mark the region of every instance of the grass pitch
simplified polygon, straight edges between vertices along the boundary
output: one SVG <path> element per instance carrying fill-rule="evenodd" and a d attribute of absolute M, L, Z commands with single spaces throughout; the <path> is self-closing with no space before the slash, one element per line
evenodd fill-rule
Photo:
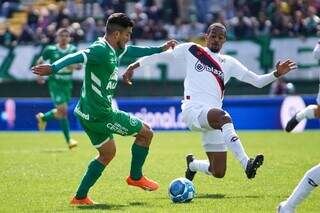
<path fill-rule="evenodd" d="M 133 138 L 127 137 L 116 137 L 117 149 L 117 156 L 106 169 L 104 173 L 90 192 L 90 196 L 101 204 L 94 206 L 71 207 L 69 201 L 76 189 L 89 161 L 96 155 L 95 149 L 90 145 L 89 140 L 84 133 L 72 133 L 72 137 L 80 141 L 79 148 L 69 151 L 63 141 L 62 133 L 30 133 L 4 132 L 0 133 L 0 212 L 99 212 L 103 211 L 124 212 L 192 212 L 245 213 L 275 212 L 276 205 L 289 195 L 307 170 L 319 163 L 320 135 L 317 131 L 294 134 L 288 134 L 281 132 L 240 132 L 240 137 L 249 156 L 262 152 L 265 156 L 265 162 L 254 180 L 248 180 L 240 165 L 229 152 L 228 159 L 228 167 L 226 176 L 222 179 L 218 179 L 198 173 L 194 181 L 197 193 L 196 198 L 189 204 L 173 204 L 167 196 L 167 187 L 171 180 L 184 175 L 185 167 L 185 154 L 192 152 L 199 158 L 206 159 L 205 155 L 200 144 L 200 134 L 188 132 L 162 132 L 156 133 L 143 172 L 149 177 L 158 181 L 161 185 L 159 190 L 154 192 L 146 192 L 137 188 L 127 186 L 124 179 L 129 173 L 131 155 L 130 150 Z M 299 213 L 307 213 L 320 212 L 320 190 L 316 189 L 298 209 Z"/>

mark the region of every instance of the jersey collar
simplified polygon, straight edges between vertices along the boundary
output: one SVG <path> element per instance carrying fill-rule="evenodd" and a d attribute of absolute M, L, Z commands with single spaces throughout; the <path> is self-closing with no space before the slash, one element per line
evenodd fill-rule
<path fill-rule="evenodd" d="M 116 51 L 114 49 L 107 40 L 103 37 L 99 37 L 99 40 L 107 44 L 114 53 L 115 55 L 116 53 Z"/>

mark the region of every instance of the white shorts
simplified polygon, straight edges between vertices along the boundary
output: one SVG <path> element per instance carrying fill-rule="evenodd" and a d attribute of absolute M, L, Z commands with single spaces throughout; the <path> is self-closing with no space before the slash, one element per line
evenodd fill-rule
<path fill-rule="evenodd" d="M 317 101 L 317 104 L 320 105 L 320 83 L 319 85 L 319 89 L 316 101 Z"/>
<path fill-rule="evenodd" d="M 212 129 L 209 124 L 207 118 L 208 111 L 214 107 L 205 106 L 200 103 L 189 103 L 185 104 L 185 102 L 182 107 L 182 119 L 186 124 L 190 130 L 195 131 L 200 131 L 202 134 L 202 145 L 205 151 L 208 152 L 225 152 L 227 151 L 227 147 L 223 139 L 222 133 L 221 130 Z"/>

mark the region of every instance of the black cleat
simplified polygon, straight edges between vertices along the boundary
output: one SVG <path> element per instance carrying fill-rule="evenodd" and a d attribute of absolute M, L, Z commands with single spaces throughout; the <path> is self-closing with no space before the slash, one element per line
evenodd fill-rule
<path fill-rule="evenodd" d="M 193 154 L 188 154 L 186 157 L 187 168 L 185 172 L 185 178 L 186 178 L 191 181 L 193 180 L 196 173 L 195 171 L 191 171 L 189 167 L 189 164 L 195 160 L 195 158 Z"/>
<path fill-rule="evenodd" d="M 264 160 L 264 156 L 261 154 L 258 155 L 254 158 L 256 159 L 250 158 L 247 164 L 247 166 L 245 172 L 247 176 L 248 179 L 251 179 L 255 177 L 257 169 L 262 165 Z"/>
<path fill-rule="evenodd" d="M 299 122 L 296 118 L 296 113 L 288 122 L 285 128 L 286 133 L 287 132 L 290 132 L 297 126 Z"/>

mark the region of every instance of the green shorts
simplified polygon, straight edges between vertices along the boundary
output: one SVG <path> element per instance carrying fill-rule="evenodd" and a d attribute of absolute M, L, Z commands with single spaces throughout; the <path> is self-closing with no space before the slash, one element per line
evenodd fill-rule
<path fill-rule="evenodd" d="M 59 81 L 49 80 L 48 83 L 49 90 L 51 98 L 55 105 L 55 106 L 63 104 L 69 102 L 71 98 L 72 84 L 71 82 L 64 82 L 60 83 Z"/>
<path fill-rule="evenodd" d="M 97 148 L 101 147 L 105 143 L 109 140 L 113 138 L 113 134 L 117 134 L 119 135 L 126 136 L 135 135 L 139 133 L 142 128 L 143 122 L 136 117 L 125 112 L 119 110 L 115 110 L 110 113 L 105 121 L 88 121 L 82 118 L 76 114 L 79 119 L 82 126 L 84 130 L 89 137 L 93 146 Z"/>

